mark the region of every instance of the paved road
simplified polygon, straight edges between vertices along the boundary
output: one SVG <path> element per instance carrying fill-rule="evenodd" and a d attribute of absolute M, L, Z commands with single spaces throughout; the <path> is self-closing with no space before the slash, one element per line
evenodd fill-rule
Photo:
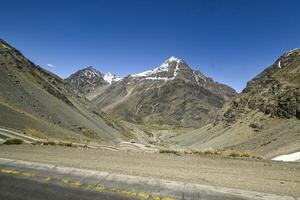
<path fill-rule="evenodd" d="M 79 188 L 64 187 L 64 186 L 53 184 L 45 182 L 39 182 L 34 180 L 22 178 L 15 176 L 10 175 L 0 174 L 0 199 L 7 200 L 97 200 L 95 199 L 104 200 L 135 200 L 135 198 L 124 196 L 119 195 L 119 194 L 102 191 L 97 192 L 93 191 L 86 190 Z"/>
<path fill-rule="evenodd" d="M 295 200 L 295 198 L 284 196 L 233 189 L 186 183 L 159 179 L 116 174 L 105 172 L 58 166 L 53 165 L 6 159 L 0 158 L 0 199 L 10 200 L 25 199 L 71 199 L 69 200 L 78 199 L 113 199 L 111 200 L 126 199 L 131 200 L 135 199 L 160 200 L 229 200 Z"/>

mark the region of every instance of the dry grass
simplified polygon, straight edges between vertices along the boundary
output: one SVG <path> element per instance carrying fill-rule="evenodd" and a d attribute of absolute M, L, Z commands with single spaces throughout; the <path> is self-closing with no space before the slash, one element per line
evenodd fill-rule
<path fill-rule="evenodd" d="M 184 154 L 201 155 L 216 155 L 225 157 L 238 158 L 249 158 L 258 159 L 262 159 L 261 157 L 257 156 L 254 155 L 247 151 L 231 150 L 228 151 L 215 149 L 211 148 L 206 148 L 208 149 L 198 150 L 187 150 L 183 151 L 168 149 L 163 149 L 158 153 L 163 153 L 174 154 L 179 156 Z"/>
<path fill-rule="evenodd" d="M 192 151 L 192 154 L 196 154 L 207 155 L 217 155 L 221 154 L 221 150 L 219 150 L 211 148 L 207 148 L 207 149 Z"/>
<path fill-rule="evenodd" d="M 158 152 L 160 153 L 173 154 L 174 154 L 178 156 L 181 155 L 181 152 L 176 150 L 166 149 L 162 149 Z"/>
<path fill-rule="evenodd" d="M 230 157 L 237 158 L 251 158 L 258 159 L 262 159 L 261 157 L 257 156 L 254 155 L 247 151 L 232 150 L 230 151 L 225 153 L 225 155 Z"/>
<path fill-rule="evenodd" d="M 36 145 L 42 145 L 57 146 L 62 146 L 69 147 L 73 147 L 73 144 L 69 142 L 63 142 L 59 141 L 61 142 L 51 141 L 38 141 L 31 144 Z"/>

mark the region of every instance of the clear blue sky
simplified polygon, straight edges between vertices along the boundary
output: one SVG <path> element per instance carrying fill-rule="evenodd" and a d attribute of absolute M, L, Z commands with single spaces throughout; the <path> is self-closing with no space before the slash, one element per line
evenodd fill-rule
<path fill-rule="evenodd" d="M 1 21 L 0 30 L 0 36 L 18 49 L 35 63 L 46 68 L 62 77 L 66 77 L 75 71 L 85 66 L 91 65 L 104 72 L 109 71 L 120 76 L 144 71 L 157 66 L 170 56 L 174 55 L 185 60 L 194 68 L 199 70 L 219 82 L 225 83 L 240 91 L 244 88 L 247 82 L 266 67 L 272 64 L 278 56 L 290 49 L 300 46 L 300 1 L 284 0 L 194 0 L 145 0 L 67 1 L 60 0 L 36 1 L 31 0 L 21 1 L 15 1 L 1 0 L 0 17 Z M 54 67 L 46 66 L 53 63 Z"/>

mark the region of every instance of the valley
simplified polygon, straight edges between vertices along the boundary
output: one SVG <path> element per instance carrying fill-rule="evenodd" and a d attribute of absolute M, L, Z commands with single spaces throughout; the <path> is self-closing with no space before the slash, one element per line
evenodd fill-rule
<path fill-rule="evenodd" d="M 103 73 L 91 66 L 86 67 L 63 79 L 33 63 L 5 41 L 0 39 L 0 157 L 4 159 L 14 159 L 13 164 L 24 161 L 40 163 L 27 165 L 51 164 L 59 166 L 93 170 L 120 175 L 137 176 L 141 180 L 154 178 L 162 182 L 179 181 L 175 184 L 203 184 L 189 187 L 204 187 L 204 193 L 209 193 L 211 187 L 221 187 L 217 191 L 230 190 L 228 194 L 218 194 L 221 198 L 239 193 L 237 199 L 249 199 L 246 194 L 251 191 L 263 193 L 261 199 L 269 199 L 268 195 L 278 195 L 278 200 L 284 197 L 291 198 L 299 196 L 299 180 L 300 125 L 299 120 L 300 106 L 300 49 L 294 49 L 282 55 L 269 67 L 252 79 L 241 93 L 237 93 L 233 88 L 217 82 L 189 66 L 186 61 L 172 56 L 154 69 L 120 78 L 108 72 Z M 117 187 L 125 187 L 127 183 L 116 181 Z M 135 193 L 123 192 L 132 194 L 135 199 L 142 189 Z M 115 192 L 120 189 L 109 188 L 109 192 Z M 8 180 L 22 182 L 21 180 L 6 178 Z M 1 170 L 6 173 L 5 163 Z M 177 198 L 174 191 L 169 194 Z M 209 195 L 212 200 L 217 196 Z M 117 193 L 114 198 L 120 198 Z"/>

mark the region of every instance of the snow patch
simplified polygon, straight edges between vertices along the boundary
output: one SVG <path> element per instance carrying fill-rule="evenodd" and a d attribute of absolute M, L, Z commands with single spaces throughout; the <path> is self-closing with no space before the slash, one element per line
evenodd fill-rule
<path fill-rule="evenodd" d="M 83 77 L 87 77 L 89 79 L 96 77 L 100 77 L 102 75 L 98 73 L 94 68 L 90 67 L 87 68 L 81 72 L 81 76 Z"/>
<path fill-rule="evenodd" d="M 108 72 L 104 73 L 103 79 L 110 84 L 113 82 L 115 82 L 120 80 L 123 78 L 117 77 L 117 76 L 110 73 L 111 72 Z"/>
<path fill-rule="evenodd" d="M 161 72 L 165 72 L 169 71 L 169 63 L 174 61 L 177 62 L 177 65 L 178 67 L 178 63 L 182 61 L 181 60 L 173 56 L 170 57 L 170 58 L 164 61 L 164 63 L 162 63 L 159 67 L 152 69 L 154 70 L 149 70 L 141 73 L 130 75 L 133 77 L 144 77 L 156 74 Z"/>
<path fill-rule="evenodd" d="M 168 66 L 169 68 L 169 63 L 164 63 L 158 67 L 153 69 L 154 70 L 149 70 L 141 73 L 130 75 L 133 77 L 143 77 L 151 75 L 162 72 L 168 71 L 169 70 Z"/>
<path fill-rule="evenodd" d="M 150 80 L 166 80 L 164 81 L 170 80 L 170 78 L 164 77 L 146 77 L 143 79 Z"/>
<path fill-rule="evenodd" d="M 177 75 L 177 73 L 179 69 L 179 62 L 182 60 L 176 60 L 177 63 L 176 66 L 174 73 L 172 78 L 174 79 Z M 171 56 L 171 58 L 172 58 L 172 57 Z"/>
<path fill-rule="evenodd" d="M 112 83 L 115 77 L 114 75 L 109 72 L 108 72 L 104 74 L 103 79 L 110 84 Z"/>
<path fill-rule="evenodd" d="M 170 77 L 147 77 L 144 79 L 153 80 L 162 80 L 166 81 L 170 80 L 174 80 L 177 75 L 177 74 L 179 70 L 179 63 L 182 61 L 178 59 L 175 61 L 177 62 L 176 67 L 174 71 L 173 77 L 169 78 Z M 172 62 L 174 60 L 173 58 Z M 168 60 L 170 60 L 169 58 Z"/>
<path fill-rule="evenodd" d="M 279 61 L 278 64 L 278 68 L 281 68 L 281 61 Z"/>
<path fill-rule="evenodd" d="M 284 57 L 287 57 L 293 53 L 298 50 L 300 50 L 300 48 L 295 48 L 288 51 L 288 52 L 284 54 Z"/>
<path fill-rule="evenodd" d="M 199 82 L 197 75 L 196 76 L 195 71 L 193 71 L 193 73 L 195 77 L 197 84 L 200 85 Z"/>
<path fill-rule="evenodd" d="M 108 84 L 112 84 L 110 83 L 115 82 L 120 80 L 122 79 L 109 72 L 104 73 L 104 74 L 98 71 L 92 67 L 88 67 L 86 68 L 80 72 L 80 77 L 87 79 L 89 79 L 89 80 L 96 77 L 102 77 L 106 83 L 107 82 Z"/>
<path fill-rule="evenodd" d="M 182 60 L 175 57 L 176 56 L 172 56 L 166 61 L 172 62 L 173 61 L 180 62 Z"/>
<path fill-rule="evenodd" d="M 300 160 L 300 152 L 297 152 L 293 153 L 284 155 L 278 156 L 272 159 L 272 160 L 279 161 L 285 161 L 287 162 L 296 161 Z"/>

